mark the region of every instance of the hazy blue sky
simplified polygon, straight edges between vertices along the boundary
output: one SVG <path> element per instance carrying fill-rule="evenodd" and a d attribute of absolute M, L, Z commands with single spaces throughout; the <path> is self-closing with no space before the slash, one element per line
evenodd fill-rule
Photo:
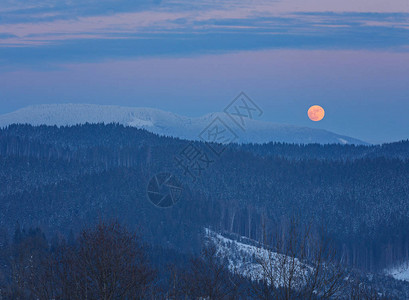
<path fill-rule="evenodd" d="M 309 0 L 261 1 L 249 0 L 237 1 L 65 0 L 1 0 L 0 5 L 0 113 L 6 113 L 28 105 L 48 103 L 88 103 L 154 107 L 196 117 L 213 111 L 220 111 L 241 91 L 245 91 L 264 111 L 263 120 L 322 128 L 373 142 L 390 141 L 409 138 L 409 0 L 355 0 L 351 1 Z M 308 120 L 306 110 L 312 104 L 321 104 L 328 114 L 322 122 L 314 123 Z"/>

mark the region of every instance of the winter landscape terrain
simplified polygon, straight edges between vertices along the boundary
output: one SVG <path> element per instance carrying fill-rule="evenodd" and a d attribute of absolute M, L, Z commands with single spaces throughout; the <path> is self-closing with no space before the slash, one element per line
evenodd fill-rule
<path fill-rule="evenodd" d="M 65 291 L 72 290 L 81 298 L 92 290 L 93 278 L 104 270 L 93 270 L 95 258 L 84 249 L 93 249 L 91 253 L 111 253 L 104 258 L 108 264 L 140 254 L 118 255 L 128 249 L 129 232 L 137 232 L 144 245 L 141 249 L 144 259 L 137 264 L 143 264 L 146 271 L 134 276 L 147 276 L 146 285 L 132 285 L 132 291 L 146 291 L 147 297 L 166 298 L 171 294 L 178 298 L 228 294 L 235 298 L 281 298 L 282 293 L 294 294 L 294 299 L 307 297 L 353 299 L 357 295 L 366 299 L 406 299 L 409 294 L 409 283 L 406 276 L 409 246 L 407 235 L 408 227 L 409 141 L 379 145 L 309 144 L 290 144 L 273 142 L 260 144 L 219 144 L 155 134 L 145 129 L 121 125 L 122 119 L 109 119 L 110 124 L 85 122 L 81 125 L 61 126 L 11 124 L 0 129 L 0 260 L 0 291 L 5 298 L 20 294 L 28 297 L 46 292 L 68 299 Z M 188 172 L 178 161 L 194 148 L 201 156 Z M 154 193 L 166 196 L 169 191 L 174 203 L 166 208 L 157 206 L 149 195 Z M 169 174 L 178 179 L 171 184 L 158 182 L 157 190 L 151 190 L 151 182 L 164 177 L 157 174 Z M 84 287 L 77 280 L 68 282 L 64 272 L 85 276 L 91 280 Z M 31 282 L 32 277 L 52 283 L 52 291 Z M 63 273 L 49 271 L 66 265 Z M 211 150 L 219 147 L 223 150 L 219 156 Z M 65 259 L 73 259 L 75 263 L 67 265 Z M 122 245 L 118 253 L 112 245 Z M 119 281 L 126 279 L 115 272 Z"/>
<path fill-rule="evenodd" d="M 340 135 L 324 130 L 265 122 L 257 120 L 247 120 L 245 133 L 233 123 L 225 113 L 214 113 L 196 118 L 182 116 L 152 108 L 138 108 L 82 104 L 57 104 L 55 105 L 43 105 L 27 107 L 11 113 L 0 116 L 0 128 L 11 124 L 52 125 L 63 126 L 90 123 L 115 123 L 144 129 L 157 134 L 193 140 L 198 140 L 201 132 L 217 117 L 228 123 L 229 127 L 238 132 L 235 142 L 250 143 L 284 142 L 289 143 L 317 143 L 324 144 L 333 143 L 362 145 L 366 143 L 357 139 Z"/>
<path fill-rule="evenodd" d="M 0 0 L 0 300 L 409 300 L 409 0 L 135 0 Z"/>

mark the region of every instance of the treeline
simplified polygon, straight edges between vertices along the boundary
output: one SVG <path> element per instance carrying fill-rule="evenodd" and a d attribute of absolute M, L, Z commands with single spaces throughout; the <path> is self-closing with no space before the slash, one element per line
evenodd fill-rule
<path fill-rule="evenodd" d="M 218 253 L 217 245 L 206 242 L 198 255 L 189 257 L 173 254 L 163 249 L 159 251 L 146 244 L 140 236 L 117 222 L 100 222 L 95 226 L 82 230 L 76 237 L 72 233 L 67 236 L 56 236 L 49 242 L 39 228 L 24 230 L 18 224 L 10 241 L 4 233 L 0 234 L 0 299 L 334 299 L 389 299 L 391 295 L 402 297 L 408 292 L 404 285 L 403 290 L 390 294 L 364 281 L 353 273 L 349 273 L 341 266 L 336 267 L 334 258 L 318 241 L 315 248 L 306 247 L 309 240 L 305 235 L 296 235 L 290 230 L 285 240 L 276 241 L 282 252 L 281 259 L 277 260 L 277 256 L 266 256 L 260 261 L 255 260 L 255 264 L 260 270 L 253 280 L 229 269 L 227 258 Z M 310 264 L 308 268 L 299 268 L 300 262 Z"/>
<path fill-rule="evenodd" d="M 66 126 L 59 127 L 53 126 L 11 125 L 0 130 L 0 155 L 27 156 L 52 158 L 91 160 L 115 167 L 122 166 L 132 166 L 136 164 L 135 157 L 139 149 L 149 151 L 158 146 L 162 147 L 165 143 L 172 153 L 177 153 L 187 142 L 178 138 L 159 136 L 142 129 L 138 129 L 117 124 L 84 124 L 86 125 Z M 353 160 L 363 158 L 374 158 L 379 157 L 403 159 L 409 159 L 409 140 L 379 145 L 364 146 L 333 144 L 307 144 L 303 145 L 272 142 L 264 144 L 231 144 L 227 148 L 237 152 L 248 152 L 265 157 L 273 157 L 286 158 L 292 160 L 314 159 L 325 160 Z M 104 149 L 110 156 L 98 156 Z M 206 147 L 204 143 L 194 142 L 199 147 Z"/>

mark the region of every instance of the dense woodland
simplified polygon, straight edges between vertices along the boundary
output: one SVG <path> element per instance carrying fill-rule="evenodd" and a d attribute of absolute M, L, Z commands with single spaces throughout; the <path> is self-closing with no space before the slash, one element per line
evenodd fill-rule
<path fill-rule="evenodd" d="M 208 156 L 210 162 L 193 178 L 174 161 L 191 142 L 174 138 L 157 136 L 146 131 L 114 124 L 87 124 L 70 127 L 57 127 L 21 125 L 13 125 L 0 131 L 0 247 L 7 248 L 16 236 L 16 227 L 27 232 L 31 228 L 39 228 L 47 241 L 47 248 L 55 241 L 79 235 L 83 229 L 105 220 L 118 219 L 132 230 L 136 229 L 151 247 L 167 253 L 180 253 L 176 257 L 193 254 L 199 255 L 203 245 L 201 233 L 205 227 L 246 237 L 252 240 L 265 242 L 265 233 L 272 235 L 286 230 L 290 220 L 295 218 L 304 224 L 311 224 L 316 235 L 332 241 L 339 260 L 348 268 L 377 274 L 387 268 L 409 260 L 409 141 L 376 146 L 330 145 L 294 145 L 275 143 L 260 145 L 213 145 L 224 150 L 221 155 L 215 155 L 206 143 L 194 142 L 194 146 Z M 146 188 L 150 178 L 159 172 L 169 172 L 176 175 L 183 183 L 183 197 L 174 207 L 159 210 L 146 197 Z M 152 260 L 160 261 L 161 254 Z"/>

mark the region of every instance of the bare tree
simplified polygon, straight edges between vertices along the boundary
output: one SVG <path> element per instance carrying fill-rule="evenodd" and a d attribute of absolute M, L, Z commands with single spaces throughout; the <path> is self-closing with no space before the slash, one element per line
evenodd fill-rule
<path fill-rule="evenodd" d="M 390 299 L 393 297 L 389 297 L 381 294 L 371 287 L 366 286 L 366 285 L 357 278 L 355 278 L 351 284 L 350 287 L 349 292 L 346 298 L 349 300 L 383 300 Z"/>
<path fill-rule="evenodd" d="M 30 229 L 27 234 L 24 230 L 22 231 L 18 228 L 15 235 L 15 239 L 10 257 L 11 279 L 11 286 L 13 297 L 17 299 L 25 299 L 29 297 L 32 292 L 39 292 L 39 289 L 35 289 L 35 280 L 40 271 L 44 271 L 41 265 L 41 258 L 46 256 L 48 247 L 45 237 L 40 229 Z"/>
<path fill-rule="evenodd" d="M 122 226 L 116 222 L 107 224 L 103 223 L 97 225 L 96 229 L 83 231 L 79 238 L 79 242 L 77 247 L 73 249 L 67 249 L 62 258 L 62 265 L 61 280 L 64 287 L 64 298 L 89 299 L 141 299 L 145 297 L 155 277 L 155 273 L 150 267 L 146 258 L 144 249 L 139 239 L 135 234 L 128 231 Z"/>
<path fill-rule="evenodd" d="M 23 272 L 23 274 L 25 285 L 29 292 L 31 296 L 37 299 L 59 299 L 59 283 L 56 276 L 57 274 L 58 263 L 50 253 L 44 252 L 40 255 L 31 255 L 28 264 Z"/>
<path fill-rule="evenodd" d="M 100 299 L 108 300 L 113 299 L 143 299 L 147 297 L 155 277 L 155 272 L 150 266 L 145 255 L 145 249 L 138 237 L 116 222 L 98 224 L 96 228 L 84 230 L 74 245 L 60 245 L 54 252 L 46 251 L 39 253 L 28 250 L 28 255 L 23 255 L 15 264 L 14 280 L 17 290 L 14 294 L 19 298 L 24 299 Z"/>
<path fill-rule="evenodd" d="M 202 251 L 200 257 L 192 259 L 188 268 L 183 275 L 181 287 L 182 293 L 192 299 L 210 299 L 214 300 L 223 299 L 237 299 L 238 295 L 238 291 L 237 287 L 231 279 L 231 275 L 226 264 L 225 264 L 220 256 L 218 256 L 216 247 L 211 244 L 207 244 Z"/>
<path fill-rule="evenodd" d="M 252 292 L 255 297 L 259 299 L 328 299 L 338 294 L 346 284 L 344 279 L 345 275 L 344 269 L 339 263 L 335 252 L 328 242 L 313 235 L 309 226 L 301 227 L 296 221 L 291 221 L 289 228 L 280 235 L 276 234 L 271 243 L 273 246 L 267 249 L 261 248 L 255 256 L 258 273 L 253 279 L 252 288 Z"/>

